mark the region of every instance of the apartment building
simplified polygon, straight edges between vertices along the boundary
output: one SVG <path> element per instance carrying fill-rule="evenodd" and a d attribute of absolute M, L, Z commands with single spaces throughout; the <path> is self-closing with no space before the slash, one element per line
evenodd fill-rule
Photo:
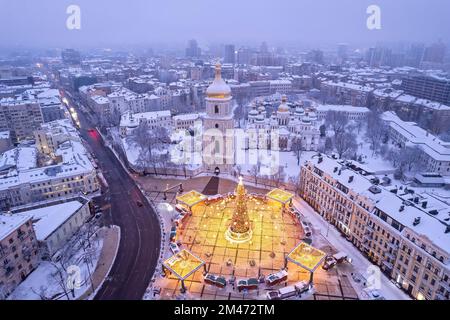
<path fill-rule="evenodd" d="M 292 91 L 292 82 L 289 80 L 271 80 L 269 81 L 270 87 L 270 93 L 273 94 L 277 93 L 282 94 L 290 94 Z"/>
<path fill-rule="evenodd" d="M 353 83 L 340 81 L 336 82 L 332 81 L 326 81 L 321 83 L 321 91 L 324 97 L 325 102 L 335 104 L 345 104 L 355 106 L 364 107 L 368 106 L 370 102 L 371 94 L 374 90 L 374 88 Z"/>
<path fill-rule="evenodd" d="M 448 205 L 439 201 L 415 194 L 408 190 L 394 187 L 383 187 L 378 184 L 377 178 L 353 164 L 323 156 L 316 156 L 301 167 L 301 188 L 300 193 L 304 200 L 331 224 L 333 224 L 357 248 L 387 276 L 395 281 L 396 285 L 416 299 L 450 299 L 450 224 L 445 220 L 448 216 Z"/>
<path fill-rule="evenodd" d="M 33 227 L 31 216 L 24 214 L 0 214 L 0 299 L 6 299 L 11 293 L 38 265 L 38 244 Z"/>
<path fill-rule="evenodd" d="M 41 249 L 40 251 L 41 255 L 51 257 L 60 249 L 64 246 L 67 242 L 91 216 L 89 205 L 90 200 L 82 196 L 77 197 L 70 197 L 65 199 L 54 201 L 37 203 L 14 210 L 12 214 L 18 214 L 32 217 L 33 226 L 37 240 Z"/>
<path fill-rule="evenodd" d="M 405 91 L 405 93 L 409 94 L 413 96 L 433 101 L 436 101 L 445 104 L 450 104 L 450 79 L 433 75 L 420 75 L 418 76 L 412 76 L 406 77 L 402 79 L 401 89 Z"/>
<path fill-rule="evenodd" d="M 40 105 L 37 100 L 28 100 L 21 96 L 14 98 L 5 98 L 0 100 L 0 131 L 10 131 L 13 139 L 19 141 L 33 137 L 33 133 L 43 122 L 43 118 Z"/>
<path fill-rule="evenodd" d="M 20 165 L 27 161 L 22 157 L 17 159 L 20 162 L 2 167 L 0 171 L 0 210 L 9 210 L 14 207 L 25 205 L 33 202 L 58 199 L 70 196 L 87 195 L 95 194 L 100 190 L 100 186 L 98 182 L 95 168 L 93 166 L 85 148 L 79 141 L 73 141 L 69 140 L 60 144 L 58 148 L 54 153 L 54 160 L 58 163 L 40 167 L 31 166 L 27 168 Z"/>
<path fill-rule="evenodd" d="M 384 112 L 382 118 L 388 125 L 391 143 L 404 147 L 416 147 L 422 152 L 419 160 L 422 164 L 423 172 L 436 173 L 446 176 L 450 176 L 450 143 L 441 140 L 420 127 L 416 123 L 403 121 L 393 112 Z"/>
<path fill-rule="evenodd" d="M 363 107 L 357 107 L 349 105 L 328 105 L 316 104 L 315 107 L 317 116 L 319 120 L 324 121 L 329 111 L 342 112 L 346 116 L 348 120 L 360 121 L 364 121 L 368 116 L 370 112 L 369 108 Z"/>
<path fill-rule="evenodd" d="M 42 124 L 34 133 L 36 143 L 36 147 L 39 153 L 47 155 L 55 155 L 56 151 L 60 145 L 65 142 L 70 140 L 77 141 L 81 141 L 77 130 L 73 126 L 69 119 L 64 119 Z"/>

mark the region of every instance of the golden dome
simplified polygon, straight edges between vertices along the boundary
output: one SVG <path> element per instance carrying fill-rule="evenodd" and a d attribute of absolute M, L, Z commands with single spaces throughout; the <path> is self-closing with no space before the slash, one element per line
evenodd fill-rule
<path fill-rule="evenodd" d="M 282 97 L 282 102 L 279 107 L 278 110 L 278 112 L 289 112 L 290 110 L 289 106 L 287 104 L 287 98 L 284 94 Z"/>
<path fill-rule="evenodd" d="M 231 89 L 222 78 L 221 75 L 221 64 L 217 63 L 215 67 L 215 78 L 211 85 L 207 88 L 206 93 L 208 98 L 221 99 L 229 98 L 231 95 Z"/>

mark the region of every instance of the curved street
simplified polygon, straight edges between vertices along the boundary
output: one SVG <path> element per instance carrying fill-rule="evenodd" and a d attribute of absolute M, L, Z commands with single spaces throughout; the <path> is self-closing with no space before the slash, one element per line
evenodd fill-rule
<path fill-rule="evenodd" d="M 94 299 L 101 300 L 141 300 L 156 268 L 160 252 L 160 243 L 161 239 L 160 226 L 156 213 L 143 196 L 135 183 L 125 170 L 109 148 L 105 146 L 101 137 L 98 132 L 93 130 L 91 125 L 84 114 L 78 108 L 78 115 L 80 122 L 80 131 L 83 138 L 88 144 L 89 149 L 97 159 L 100 168 L 109 186 L 104 197 L 109 197 L 111 206 L 110 214 L 104 217 L 106 225 L 118 225 L 121 229 L 121 238 L 118 253 L 109 275 L 97 293 Z M 138 206 L 138 202 L 142 202 L 142 206 Z"/>

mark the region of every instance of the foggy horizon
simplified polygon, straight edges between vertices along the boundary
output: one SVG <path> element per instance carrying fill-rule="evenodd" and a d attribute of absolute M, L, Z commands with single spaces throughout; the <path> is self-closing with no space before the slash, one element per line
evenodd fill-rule
<path fill-rule="evenodd" d="M 50 47 L 97 48 L 106 47 L 121 48 L 158 45 L 184 48 L 189 39 L 196 39 L 200 46 L 228 43 L 239 45 L 257 45 L 265 40 L 270 46 L 286 45 L 307 46 L 319 45 L 324 46 L 344 42 L 354 46 L 370 46 L 380 43 L 408 43 L 419 42 L 430 43 L 441 40 L 445 43 L 450 43 L 450 30 L 446 15 L 450 10 L 450 2 L 417 0 L 360 0 L 320 1 L 289 0 L 262 2 L 253 0 L 245 1 L 232 0 L 218 3 L 203 0 L 181 1 L 142 0 L 113 2 L 104 0 L 92 1 L 83 0 L 73 1 L 62 0 L 18 1 L 0 0 L 3 16 L 0 22 L 0 27 L 5 30 L 0 37 L 0 48 L 46 48 Z M 67 15 L 66 10 L 70 4 L 77 4 L 81 10 L 81 30 L 69 30 L 66 26 Z M 367 7 L 374 4 L 381 8 L 381 30 L 370 30 L 366 27 Z"/>

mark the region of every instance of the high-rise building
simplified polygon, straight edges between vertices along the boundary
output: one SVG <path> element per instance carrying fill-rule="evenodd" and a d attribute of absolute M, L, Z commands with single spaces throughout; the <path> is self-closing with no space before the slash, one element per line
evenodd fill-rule
<path fill-rule="evenodd" d="M 235 47 L 233 44 L 229 44 L 224 46 L 224 63 L 227 63 L 234 64 L 236 59 L 235 58 Z"/>
<path fill-rule="evenodd" d="M 13 140 L 24 140 L 22 139 L 33 137 L 33 131 L 40 127 L 41 123 L 43 123 L 43 118 L 40 103 L 36 100 L 24 100 L 21 98 L 5 98 L 0 100 L 0 131 L 10 131 Z"/>
<path fill-rule="evenodd" d="M 324 58 L 323 51 L 319 50 L 311 50 L 308 54 L 308 59 L 311 61 L 319 64 L 323 64 L 324 62 Z"/>
<path fill-rule="evenodd" d="M 67 49 L 61 52 L 63 53 L 61 54 L 63 62 L 67 64 L 73 65 L 77 65 L 81 64 L 81 56 L 79 52 L 73 49 Z"/>
<path fill-rule="evenodd" d="M 419 76 L 412 76 L 404 78 L 402 81 L 401 89 L 405 91 L 405 93 L 409 94 L 413 96 L 450 105 L 450 79 L 443 78 L 435 76 L 430 76 L 423 75 Z"/>
<path fill-rule="evenodd" d="M 344 43 L 339 43 L 337 49 L 337 55 L 340 60 L 343 61 L 347 59 L 348 49 L 348 44 Z"/>
<path fill-rule="evenodd" d="M 198 44 L 196 40 L 194 39 L 188 41 L 188 46 L 186 49 L 186 57 L 195 58 L 197 58 L 201 56 L 201 50 L 198 46 Z"/>
<path fill-rule="evenodd" d="M 237 63 L 240 64 L 246 64 L 246 65 L 250 64 L 253 52 L 248 48 L 240 48 L 237 53 Z"/>
<path fill-rule="evenodd" d="M 445 44 L 440 41 L 438 42 L 433 44 L 425 49 L 424 58 L 423 60 L 427 62 L 438 63 L 443 63 L 446 52 L 446 48 Z"/>
<path fill-rule="evenodd" d="M 412 44 L 407 53 L 406 57 L 405 64 L 414 67 L 419 67 L 423 59 L 424 55 L 425 48 L 424 44 L 418 43 L 420 44 Z"/>
<path fill-rule="evenodd" d="M 267 53 L 269 52 L 267 43 L 266 42 L 262 42 L 262 43 L 260 47 L 260 53 Z"/>

